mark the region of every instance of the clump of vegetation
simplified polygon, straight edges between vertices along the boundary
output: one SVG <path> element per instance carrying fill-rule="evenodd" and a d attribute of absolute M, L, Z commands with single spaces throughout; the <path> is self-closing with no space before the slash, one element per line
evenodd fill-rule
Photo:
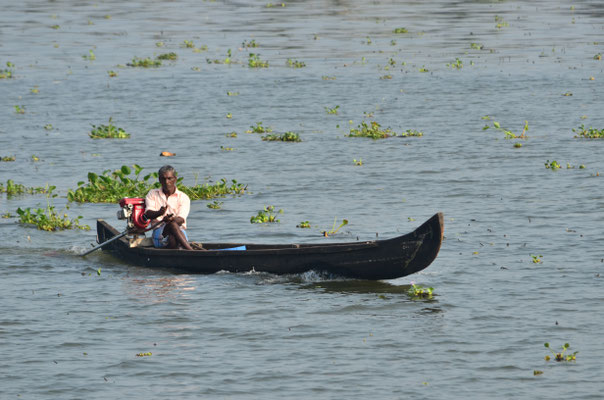
<path fill-rule="evenodd" d="M 216 59 L 212 60 L 208 58 L 206 59 L 207 63 L 212 64 L 212 63 L 217 64 L 226 64 L 228 65 L 232 63 L 232 53 L 231 49 L 228 49 L 226 58 L 221 60 L 220 59 Z"/>
<path fill-rule="evenodd" d="M 162 64 L 161 60 L 154 60 L 148 57 L 143 59 L 144 58 L 134 57 L 131 62 L 126 64 L 126 65 L 130 67 L 151 68 L 158 67 L 162 65 Z"/>
<path fill-rule="evenodd" d="M 18 208 L 17 213 L 19 216 L 19 222 L 25 224 L 31 224 L 36 226 L 38 230 L 52 231 L 70 229 L 77 229 L 88 230 L 91 228 L 87 225 L 81 225 L 79 221 L 83 217 L 79 216 L 71 220 L 65 212 L 62 216 L 57 211 L 56 213 L 55 207 L 49 204 L 46 208 L 38 208 L 34 209 L 28 208 L 24 209 Z"/>
<path fill-rule="evenodd" d="M 327 114 L 336 115 L 338 114 L 338 110 L 340 106 L 338 105 L 337 104 L 334 108 L 324 107 Z"/>
<path fill-rule="evenodd" d="M 115 171 L 105 170 L 100 176 L 90 171 L 88 175 L 88 182 L 80 181 L 76 190 L 69 190 L 67 196 L 69 202 L 114 203 L 125 197 L 145 197 L 150 189 L 162 187 L 157 180 L 158 174 L 154 172 L 140 177 L 143 168 L 138 165 L 134 164 L 134 177 L 129 176 L 133 173 L 131 168 L 125 165 Z M 178 188 L 189 196 L 191 200 L 205 200 L 230 195 L 242 195 L 248 187 L 233 180 L 230 184 L 223 178 L 220 182 L 213 184 L 208 183 L 186 186 L 181 184 L 183 178 L 177 178 Z"/>
<path fill-rule="evenodd" d="M 412 129 L 407 129 L 407 130 L 401 133 L 400 136 L 403 137 L 419 137 L 423 136 L 423 132 Z"/>
<path fill-rule="evenodd" d="M 237 138 L 238 134 L 237 136 L 237 132 L 233 132 L 235 131 L 228 133 L 224 136 L 232 138 Z"/>
<path fill-rule="evenodd" d="M 408 33 L 408 29 L 404 27 L 399 27 L 394 29 L 393 33 L 398 34 Z"/>
<path fill-rule="evenodd" d="M 597 54 L 593 56 L 594 60 L 602 60 L 602 55 L 601 53 L 597 53 Z"/>
<path fill-rule="evenodd" d="M 13 71 L 9 68 L 14 67 L 14 64 L 9 61 L 9 62 L 5 63 L 8 68 L 4 69 L 0 69 L 0 79 L 9 79 L 13 78 Z"/>
<path fill-rule="evenodd" d="M 509 27 L 509 23 L 504 20 L 503 17 L 497 15 L 496 14 L 494 18 L 496 23 L 496 28 L 499 29 L 506 27 Z"/>
<path fill-rule="evenodd" d="M 117 77 L 118 75 L 118 73 L 112 70 L 109 70 L 108 72 L 107 70 L 109 77 Z"/>
<path fill-rule="evenodd" d="M 150 352 L 140 352 L 142 353 L 138 353 L 137 352 L 136 357 L 145 357 L 152 356 L 152 353 Z"/>
<path fill-rule="evenodd" d="M 194 42 L 191 40 L 185 40 L 181 43 L 181 47 L 188 48 L 194 48 L 195 46 Z"/>
<path fill-rule="evenodd" d="M 332 236 L 336 234 L 342 227 L 347 225 L 348 224 L 348 220 L 347 219 L 343 219 L 340 225 L 336 227 L 337 219 L 338 218 L 334 217 L 334 221 L 332 227 L 329 231 L 322 231 L 323 236 L 326 237 Z"/>
<path fill-rule="evenodd" d="M 493 128 L 502 132 L 505 134 L 505 139 L 527 139 L 526 133 L 529 129 L 528 125 L 528 121 L 525 120 L 525 123 L 521 134 L 519 135 L 505 128 L 497 121 L 493 121 Z M 481 118 L 484 120 L 490 121 L 492 119 L 488 115 Z M 491 127 L 488 123 L 484 125 L 483 130 L 487 130 Z"/>
<path fill-rule="evenodd" d="M 356 160 L 357 159 L 353 159 L 353 162 L 355 166 L 362 166 L 363 164 L 363 163 L 362 159 Z"/>
<path fill-rule="evenodd" d="M 215 201 L 211 202 L 213 203 L 208 203 L 207 206 L 208 208 L 213 209 L 221 209 L 223 202 Z"/>
<path fill-rule="evenodd" d="M 242 43 L 242 48 L 254 48 L 258 47 L 258 45 L 254 38 L 250 41 L 244 40 Z"/>
<path fill-rule="evenodd" d="M 171 53 L 163 53 L 156 57 L 157 60 L 167 60 L 174 61 L 178 59 L 178 55 L 174 52 L 169 52 Z"/>
<path fill-rule="evenodd" d="M 266 68 L 270 67 L 268 61 L 263 61 L 258 57 L 261 55 L 253 53 L 249 53 L 248 64 L 249 68 Z"/>
<path fill-rule="evenodd" d="M 454 62 L 452 62 L 445 65 L 450 68 L 458 69 L 458 70 L 463 68 L 463 63 L 461 59 L 457 58 L 456 59 Z"/>
<path fill-rule="evenodd" d="M 55 186 L 37 187 L 27 187 L 21 184 L 16 184 L 13 180 L 9 179 L 6 183 L 6 187 L 0 182 L 0 193 L 5 193 L 9 196 L 19 195 L 24 194 L 47 193 L 51 192 L 56 188 Z"/>
<path fill-rule="evenodd" d="M 532 254 L 530 255 L 533 263 L 537 264 L 541 264 L 543 263 L 542 258 L 544 256 L 540 255 L 534 255 Z"/>
<path fill-rule="evenodd" d="M 589 138 L 591 139 L 604 138 L 604 129 L 599 130 L 591 127 L 587 128 L 586 128 L 583 123 L 581 126 L 577 128 L 573 128 L 572 130 L 575 134 L 575 138 Z"/>
<path fill-rule="evenodd" d="M 12 162 L 16 160 L 16 157 L 14 156 L 2 156 L 0 159 L 0 161 L 5 162 Z"/>
<path fill-rule="evenodd" d="M 227 96 L 237 96 L 241 93 L 237 92 L 227 91 Z"/>
<path fill-rule="evenodd" d="M 471 43 L 470 46 L 471 48 L 476 50 L 480 50 L 484 49 L 484 45 L 479 43 Z"/>
<path fill-rule="evenodd" d="M 277 217 L 275 212 L 275 208 L 272 204 L 268 206 L 264 207 L 264 209 L 258 211 L 257 215 L 250 218 L 250 222 L 254 224 L 269 223 L 278 223 L 281 221 L 275 217 Z M 276 213 L 283 214 L 283 210 L 281 209 Z"/>
<path fill-rule="evenodd" d="M 253 125 L 251 125 L 249 130 L 246 130 L 246 133 L 260 133 L 260 134 L 264 133 L 268 133 L 272 132 L 272 128 L 270 127 L 266 127 L 262 126 L 262 122 L 258 122 L 255 126 Z"/>
<path fill-rule="evenodd" d="M 578 354 L 578 351 L 568 355 L 565 354 L 566 352 L 570 347 L 569 343 L 565 343 L 562 347 L 562 351 L 560 352 L 556 352 L 552 350 L 549 343 L 544 343 L 544 346 L 550 350 L 554 356 L 554 360 L 558 362 L 562 362 L 563 361 L 567 362 L 576 361 L 576 354 Z M 545 360 L 548 361 L 551 359 L 549 355 L 545 355 Z"/>
<path fill-rule="evenodd" d="M 286 65 L 292 68 L 302 68 L 306 66 L 306 65 L 304 62 L 296 60 L 290 59 L 288 58 L 286 62 Z"/>
<path fill-rule="evenodd" d="M 408 295 L 414 299 L 419 298 L 425 298 L 429 299 L 433 297 L 432 296 L 434 289 L 431 287 L 424 287 L 420 285 L 416 285 L 415 282 L 411 282 L 411 286 L 408 290 Z"/>
<path fill-rule="evenodd" d="M 92 125 L 92 129 L 89 135 L 92 139 L 110 138 L 125 139 L 130 137 L 130 134 L 125 132 L 122 128 L 117 127 L 112 124 L 112 118 L 110 117 L 107 125 L 102 124 L 98 126 Z"/>
<path fill-rule="evenodd" d="M 415 130 L 409 129 L 405 131 L 400 134 L 398 134 L 391 129 L 390 128 L 382 129 L 380 124 L 374 121 L 369 124 L 363 121 L 357 128 L 351 129 L 349 134 L 346 136 L 351 137 L 365 137 L 373 139 L 381 139 L 398 136 L 403 137 L 409 137 L 414 136 L 419 137 L 424 136 L 422 132 Z"/>
<path fill-rule="evenodd" d="M 379 80 L 380 79 L 383 80 L 387 80 L 392 79 L 392 75 L 388 74 L 386 75 L 380 76 Z"/>
<path fill-rule="evenodd" d="M 25 114 L 25 106 L 16 105 L 14 106 L 15 112 L 15 113 L 20 114 Z"/>
<path fill-rule="evenodd" d="M 302 141 L 298 134 L 293 132 L 288 131 L 283 134 L 280 135 L 276 134 L 270 134 L 263 136 L 262 135 L 262 140 L 265 141 L 273 141 L 294 142 L 300 142 Z"/>
<path fill-rule="evenodd" d="M 336 80 L 336 77 L 335 76 L 331 76 L 323 75 L 322 78 L 322 80 Z"/>
<path fill-rule="evenodd" d="M 311 228 L 311 225 L 309 221 L 303 221 L 296 225 L 297 228 L 307 229 Z"/>
<path fill-rule="evenodd" d="M 380 124 L 374 121 L 373 121 L 368 124 L 364 121 L 354 129 L 351 129 L 349 134 L 346 136 L 351 137 L 365 137 L 373 139 L 381 139 L 396 136 L 396 132 L 392 131 L 390 128 L 382 129 Z"/>
<path fill-rule="evenodd" d="M 96 56 L 93 51 L 94 50 L 89 50 L 89 54 L 87 55 L 83 55 L 82 58 L 86 60 L 92 61 L 96 60 Z"/>
<path fill-rule="evenodd" d="M 547 169 L 556 170 L 561 168 L 561 165 L 555 160 L 551 161 L 551 163 L 548 159 L 545 163 L 545 168 Z"/>

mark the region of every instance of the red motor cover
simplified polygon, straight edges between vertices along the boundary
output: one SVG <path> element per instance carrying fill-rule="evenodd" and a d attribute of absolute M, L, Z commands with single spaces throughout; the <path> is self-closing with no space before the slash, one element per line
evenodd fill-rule
<path fill-rule="evenodd" d="M 136 228 L 143 230 L 148 226 L 150 222 L 144 215 L 146 207 L 145 206 L 145 199 L 141 198 L 122 198 L 119 203 L 122 208 L 132 204 L 132 210 L 131 221 Z"/>

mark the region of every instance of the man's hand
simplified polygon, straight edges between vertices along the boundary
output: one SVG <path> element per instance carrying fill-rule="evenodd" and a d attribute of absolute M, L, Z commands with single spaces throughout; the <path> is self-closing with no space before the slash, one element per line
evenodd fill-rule
<path fill-rule="evenodd" d="M 162 215 L 166 212 L 167 208 L 166 206 L 162 206 L 157 212 L 158 212 L 160 217 Z"/>

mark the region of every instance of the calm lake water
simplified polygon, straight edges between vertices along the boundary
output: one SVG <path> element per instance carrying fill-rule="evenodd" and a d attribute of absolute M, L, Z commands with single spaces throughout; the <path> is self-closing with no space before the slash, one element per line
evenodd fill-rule
<path fill-rule="evenodd" d="M 14 78 L 0 80 L 0 156 L 15 156 L 15 162 L 0 162 L 0 182 L 13 181 L 29 186 L 55 185 L 58 197 L 0 195 L 0 213 L 14 216 L 0 219 L 0 399 L 216 398 L 249 399 L 313 398 L 318 399 L 552 398 L 601 399 L 604 349 L 603 226 L 604 141 L 574 138 L 573 127 L 604 128 L 604 59 L 604 5 L 599 1 L 289 1 L 269 7 L 262 1 L 28 1 L 3 3 L 0 15 L 0 70 L 12 69 Z M 103 252 L 78 257 L 95 239 L 95 231 L 42 232 L 17 223 L 16 208 L 54 206 L 94 228 L 96 218 L 105 218 L 123 230 L 115 204 L 67 204 L 66 193 L 91 173 L 137 163 L 151 173 L 168 161 L 188 183 L 234 179 L 249 186 L 248 195 L 224 198 L 221 210 L 207 208 L 208 201 L 193 202 L 188 235 L 195 240 L 280 243 L 370 240 L 406 233 L 440 210 L 445 214 L 445 241 L 436 262 L 419 274 L 391 281 L 365 282 L 311 273 L 293 276 L 254 274 L 180 275 L 126 265 Z M 374 140 L 344 136 L 364 121 L 374 121 L 399 133 L 412 128 L 425 134 L 421 137 Z M 277 132 L 299 132 L 302 143 L 271 143 L 245 131 L 260 122 Z M 92 125 L 106 124 L 109 119 L 133 135 L 129 140 L 92 140 L 88 136 Z M 575 363 L 546 362 L 545 341 L 558 350 L 567 341 L 578 354 Z M 283 211 L 280 224 L 250 225 L 249 218 L 269 203 Z M 153 57 L 174 51 L 179 58 L 150 69 L 125 67 L 135 57 Z M 433 300 L 414 301 L 405 294 L 411 281 L 436 288 Z M 527 140 L 510 140 L 492 126 L 495 121 L 519 135 L 528 121 Z M 334 219 L 350 221 L 334 238 L 323 238 L 320 231 L 331 228 Z M 268 68 L 248 68 L 249 52 L 270 63 Z M 287 59 L 305 62 L 304 68 L 289 68 Z M 543 165 L 555 160 L 563 167 L 555 172 Z M 230 52 L 231 65 L 215 63 Z M 159 158 L 160 151 L 174 152 L 175 158 Z M 312 229 L 295 228 L 308 219 Z M 183 47 L 186 39 L 198 49 Z"/>

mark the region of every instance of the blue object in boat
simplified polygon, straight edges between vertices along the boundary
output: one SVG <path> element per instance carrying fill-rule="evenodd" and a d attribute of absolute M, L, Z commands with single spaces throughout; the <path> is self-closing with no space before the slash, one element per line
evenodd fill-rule
<path fill-rule="evenodd" d="M 237 250 L 246 250 L 246 246 L 244 245 L 236 247 L 221 249 L 216 249 L 221 251 L 226 250 L 230 251 Z"/>

